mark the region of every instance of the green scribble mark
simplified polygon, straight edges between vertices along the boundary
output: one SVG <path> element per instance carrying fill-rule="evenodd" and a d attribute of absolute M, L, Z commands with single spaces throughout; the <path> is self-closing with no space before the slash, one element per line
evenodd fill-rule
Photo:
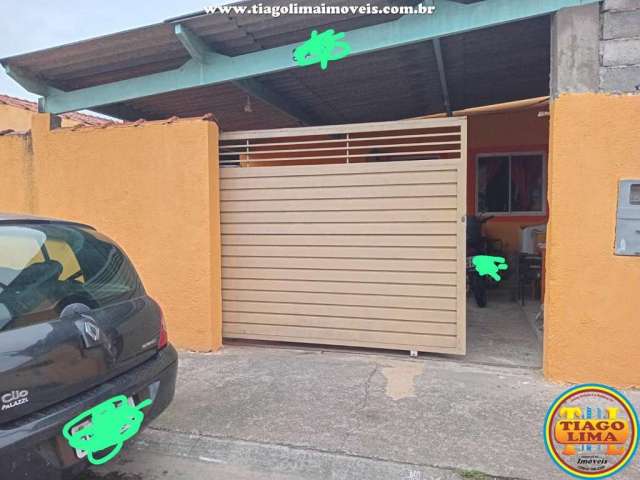
<path fill-rule="evenodd" d="M 484 255 L 473 256 L 472 262 L 480 276 L 484 276 L 489 275 L 497 282 L 501 280 L 499 273 L 499 271 L 508 269 L 508 265 L 503 257 L 490 256 Z"/>
<path fill-rule="evenodd" d="M 312 31 L 310 39 L 295 49 L 294 54 L 294 59 L 299 66 L 307 66 L 319 63 L 322 70 L 326 70 L 328 66 L 329 61 L 339 60 L 347 56 L 351 51 L 350 45 L 344 41 L 338 41 L 344 38 L 345 32 L 337 33 L 333 29 L 329 29 L 319 34 L 316 30 Z"/>
<path fill-rule="evenodd" d="M 102 465 L 115 457 L 120 451 L 125 441 L 133 437 L 139 431 L 145 414 L 140 410 L 152 404 L 150 399 L 145 400 L 136 406 L 130 405 L 128 398 L 123 395 L 118 395 L 82 413 L 66 423 L 63 429 L 63 435 L 68 441 L 72 448 L 85 451 L 90 462 L 95 465 Z M 95 454 L 109 448 L 113 449 L 103 457 L 96 458 Z M 87 423 L 72 434 L 71 430 L 83 423 Z"/>

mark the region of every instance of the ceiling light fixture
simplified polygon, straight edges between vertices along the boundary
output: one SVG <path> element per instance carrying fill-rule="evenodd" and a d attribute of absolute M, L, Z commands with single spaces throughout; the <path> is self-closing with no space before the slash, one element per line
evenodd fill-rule
<path fill-rule="evenodd" d="M 246 98 L 246 102 L 244 106 L 244 112 L 247 113 L 252 113 L 253 111 L 251 103 L 250 98 L 248 95 Z"/>

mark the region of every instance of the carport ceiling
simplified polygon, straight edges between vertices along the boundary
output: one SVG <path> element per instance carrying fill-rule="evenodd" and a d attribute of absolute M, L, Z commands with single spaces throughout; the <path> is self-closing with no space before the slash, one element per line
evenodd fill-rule
<path fill-rule="evenodd" d="M 212 112 L 224 130 L 285 127 L 306 124 L 330 124 L 393 120 L 428 114 L 444 112 L 443 78 L 448 88 L 451 110 L 548 95 L 550 63 L 550 15 L 444 37 L 439 40 L 442 70 L 438 68 L 436 43 L 430 40 L 353 56 L 334 62 L 324 71 L 317 66 L 292 68 L 254 77 L 249 82 L 237 81 L 179 90 L 96 107 L 92 110 L 127 120 L 196 116 Z M 279 17 L 224 15 L 197 15 L 73 44 L 4 59 L 1 63 L 46 85 L 66 92 L 175 69 L 189 60 L 190 56 L 174 32 L 174 23 L 184 24 L 213 51 L 231 57 L 304 41 L 313 29 L 320 31 L 328 28 L 348 32 L 369 25 L 391 21 L 399 17 L 378 15 L 284 16 Z M 417 3 L 413 0 L 359 0 L 348 4 L 406 5 Z M 340 0 L 328 0 L 327 4 L 345 4 Z M 472 0 L 453 0 L 459 3 L 477 3 Z M 316 4 L 308 0 L 299 4 Z"/>
<path fill-rule="evenodd" d="M 324 72 L 318 67 L 297 68 L 257 77 L 262 84 L 304 112 L 316 124 L 332 124 L 395 120 L 445 111 L 440 79 L 432 41 L 347 58 L 330 64 Z M 479 106 L 548 95 L 550 63 L 550 17 L 542 17 L 441 39 L 442 54 L 452 111 Z M 224 130 L 275 128 L 299 125 L 295 120 L 231 83 L 173 92 L 139 99 L 99 109 L 103 113 L 132 120 L 138 118 L 159 119 L 171 116 L 197 116 L 212 111 Z M 249 95 L 251 111 L 245 112 Z"/>

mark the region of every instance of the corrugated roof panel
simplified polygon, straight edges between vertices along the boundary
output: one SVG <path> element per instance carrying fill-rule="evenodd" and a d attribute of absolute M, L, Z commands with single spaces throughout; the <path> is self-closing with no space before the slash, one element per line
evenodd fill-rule
<path fill-rule="evenodd" d="M 64 74 L 51 80 L 51 84 L 63 90 L 71 90 L 89 87 L 122 80 L 135 76 L 142 76 L 178 68 L 186 62 L 189 58 L 182 58 L 174 59 L 170 58 L 139 65 L 123 62 L 103 67 L 96 67 L 88 71 L 78 71 L 71 81 L 66 79 Z"/>
<path fill-rule="evenodd" d="M 172 26 L 164 24 L 150 26 L 31 53 L 2 59 L 3 63 L 18 67 L 44 81 L 64 90 L 79 88 L 74 82 L 79 71 L 82 76 L 95 75 L 95 80 L 88 83 L 99 84 L 105 78 L 115 78 L 119 79 L 130 78 L 143 72 L 144 74 L 171 69 L 187 60 L 188 56 L 173 33 Z M 113 74 L 102 78 L 99 72 L 110 68 L 113 63 L 117 63 L 120 68 L 118 76 Z M 127 74 L 126 67 L 138 69 Z M 166 62 L 161 65 L 157 63 L 158 59 L 162 59 Z M 53 77 L 47 74 L 54 69 Z M 85 86 L 87 82 L 83 81 L 81 85 Z"/>
<path fill-rule="evenodd" d="M 190 58 L 174 33 L 172 23 L 160 23 L 35 52 L 4 58 L 1 62 L 20 68 L 35 77 L 63 90 L 72 90 L 169 70 L 177 68 Z M 218 53 L 233 56 L 304 40 L 308 38 L 311 28 L 334 28 L 343 31 L 394 20 L 398 16 L 368 15 L 286 15 L 275 18 L 267 15 L 228 15 L 214 14 L 189 17 L 180 20 L 195 32 Z M 376 5 L 403 5 L 416 4 L 417 0 L 325 0 L 326 5 L 356 5 L 370 3 Z M 282 4 L 281 0 L 261 0 L 264 5 Z M 310 4 L 318 3 L 305 0 Z"/>

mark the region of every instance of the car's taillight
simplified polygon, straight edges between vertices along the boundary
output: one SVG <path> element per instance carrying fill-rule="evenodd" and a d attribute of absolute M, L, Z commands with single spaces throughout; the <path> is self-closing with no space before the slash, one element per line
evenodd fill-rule
<path fill-rule="evenodd" d="M 168 343 L 168 334 L 165 321 L 164 315 L 165 314 L 161 313 L 161 327 L 157 345 L 158 350 L 162 349 L 166 347 Z"/>

